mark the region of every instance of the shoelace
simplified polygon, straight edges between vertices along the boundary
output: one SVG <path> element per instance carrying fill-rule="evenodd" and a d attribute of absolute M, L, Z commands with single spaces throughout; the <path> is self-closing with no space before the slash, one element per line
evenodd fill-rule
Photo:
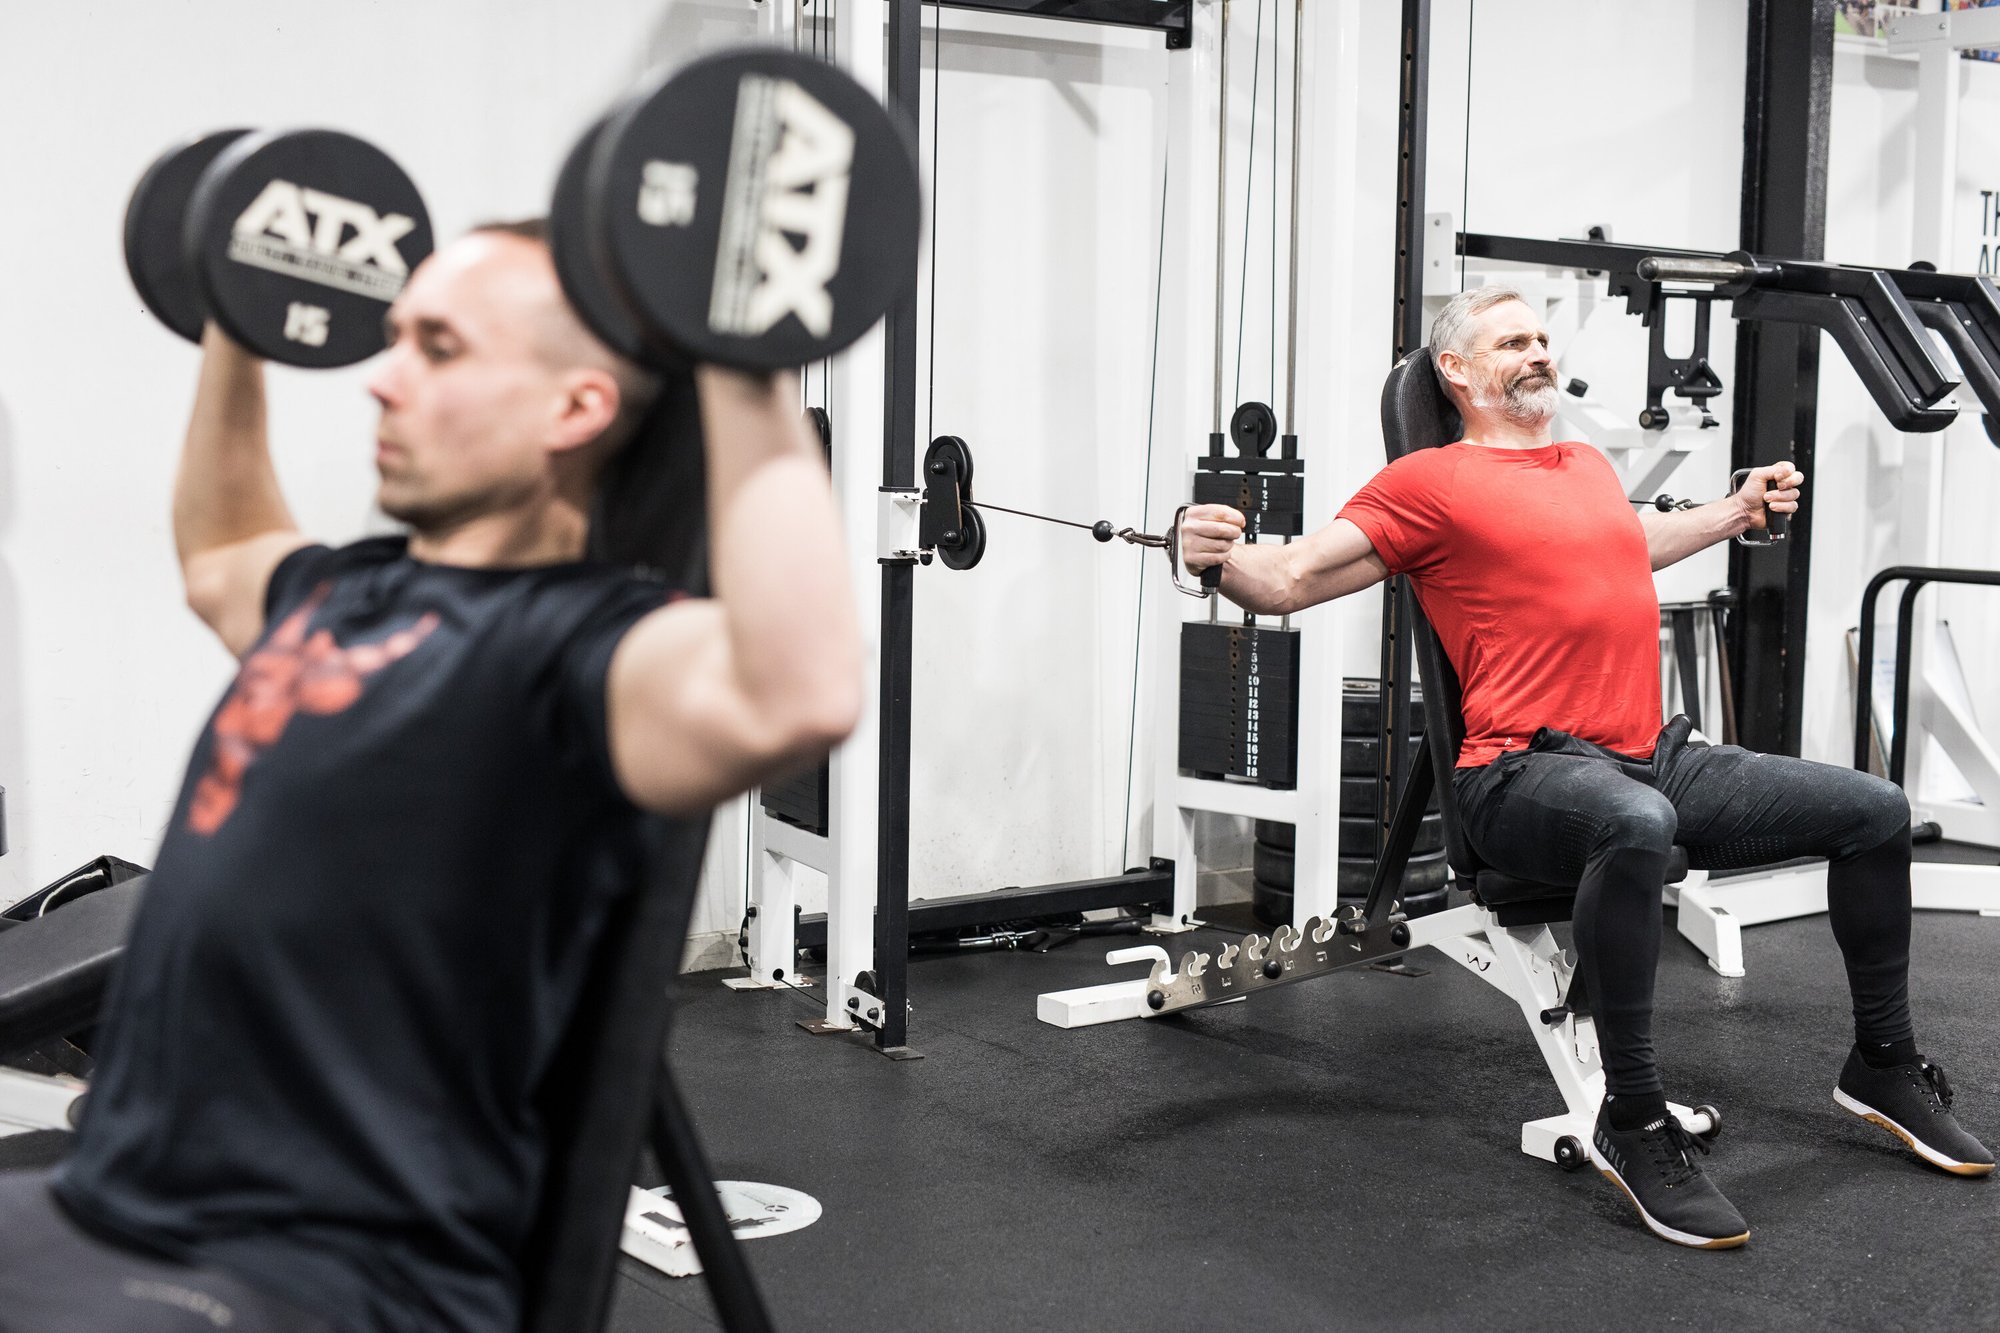
<path fill-rule="evenodd" d="M 1950 1111 L 1953 1101 L 1953 1091 L 1945 1074 L 1941 1067 L 1926 1060 L 1920 1066 L 1922 1074 L 1938 1104 L 1932 1108 L 1934 1113 L 1946 1113 Z"/>
<path fill-rule="evenodd" d="M 1712 1151 L 1709 1145 L 1689 1132 L 1671 1113 L 1658 1131 L 1649 1131 L 1644 1139 L 1655 1163 L 1667 1177 L 1669 1187 L 1680 1185 L 1700 1174 L 1700 1167 L 1694 1162 L 1691 1153 L 1696 1150 L 1705 1156 Z"/>

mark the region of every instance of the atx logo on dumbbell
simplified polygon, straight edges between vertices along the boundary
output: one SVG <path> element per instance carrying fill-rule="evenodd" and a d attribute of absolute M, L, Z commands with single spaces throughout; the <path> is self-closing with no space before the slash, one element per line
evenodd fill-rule
<path fill-rule="evenodd" d="M 915 146 L 878 98 L 832 65 L 799 54 L 758 47 L 710 54 L 652 80 L 586 129 L 561 166 L 550 212 L 551 249 L 570 303 L 606 344 L 638 362 L 681 370 L 702 362 L 765 373 L 821 361 L 859 340 L 914 283 L 923 222 Z"/>
<path fill-rule="evenodd" d="M 734 335 L 759 336 L 792 313 L 814 337 L 825 337 L 833 324 L 833 305 L 828 285 L 839 270 L 855 145 L 855 131 L 793 80 L 749 75 L 740 82 L 730 165 L 730 197 L 725 201 L 710 309 L 711 328 Z"/>
<path fill-rule="evenodd" d="M 313 129 L 254 132 L 239 129 L 213 132 L 176 146 L 156 159 L 135 187 L 125 221 L 125 252 L 133 284 L 148 308 L 176 333 L 197 342 L 211 319 L 232 339 L 257 356 L 305 367 L 349 366 L 383 349 L 383 313 L 431 248 L 431 227 L 419 192 L 399 166 L 379 149 L 348 134 Z"/>
<path fill-rule="evenodd" d="M 400 291 L 409 269 L 396 244 L 414 229 L 415 219 L 400 213 L 379 214 L 367 204 L 273 178 L 233 223 L 229 254 L 234 260 L 380 300 L 391 300 Z"/>

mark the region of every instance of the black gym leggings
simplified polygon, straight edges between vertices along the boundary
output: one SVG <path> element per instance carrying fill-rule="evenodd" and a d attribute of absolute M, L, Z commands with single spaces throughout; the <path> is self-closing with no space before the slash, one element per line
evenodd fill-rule
<path fill-rule="evenodd" d="M 1829 915 L 1848 972 L 1857 1040 L 1883 1044 L 1913 1037 L 1907 1002 L 1910 902 L 1909 805 L 1900 787 L 1857 770 L 1686 740 L 1684 719 L 1664 730 L 1654 759 L 1637 760 L 1550 729 L 1539 732 L 1528 750 L 1509 752 L 1483 768 L 1456 770 L 1454 785 L 1468 837 L 1478 855 L 1491 867 L 1523 878 L 1579 882 L 1573 920 L 1578 961 L 1590 996 L 1609 1094 L 1630 1095 L 1662 1092 L 1651 1035 L 1654 982 L 1662 931 L 1662 886 L 1670 848 L 1680 842 L 1696 870 L 1741 868 L 1805 856 L 1827 856 Z"/>

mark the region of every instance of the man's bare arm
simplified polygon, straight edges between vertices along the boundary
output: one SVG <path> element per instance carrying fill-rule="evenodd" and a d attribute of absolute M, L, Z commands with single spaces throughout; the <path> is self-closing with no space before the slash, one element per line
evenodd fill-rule
<path fill-rule="evenodd" d="M 1226 505 L 1191 506 L 1182 523 L 1182 561 L 1191 572 L 1222 563 L 1221 593 L 1246 610 L 1262 615 L 1287 615 L 1370 587 L 1387 577 L 1389 572 L 1359 526 L 1342 518 L 1305 537 L 1284 545 L 1239 542 L 1245 525 L 1244 516 Z"/>
<path fill-rule="evenodd" d="M 263 600 L 272 571 L 287 554 L 305 544 L 283 498 L 269 454 L 262 364 L 211 325 L 204 330 L 200 376 L 175 483 L 172 514 L 174 535 L 189 605 L 236 656 L 246 651 L 263 629 Z"/>
<path fill-rule="evenodd" d="M 635 804 L 664 813 L 696 813 L 752 785 L 817 760 L 851 731 L 862 706 L 863 646 L 841 529 L 820 447 L 803 425 L 796 383 L 790 375 L 761 379 L 705 367 L 696 372 L 708 449 L 710 549 L 714 597 L 677 603 L 648 615 L 626 635 L 613 656 L 608 684 L 611 751 L 620 784 Z"/>
<path fill-rule="evenodd" d="M 1667 511 L 1640 510 L 1652 570 L 1658 571 L 1707 547 L 1751 529 L 1763 530 L 1767 525 L 1766 512 L 1795 513 L 1804 475 L 1787 461 L 1753 469 L 1737 493 L 1692 509 Z"/>

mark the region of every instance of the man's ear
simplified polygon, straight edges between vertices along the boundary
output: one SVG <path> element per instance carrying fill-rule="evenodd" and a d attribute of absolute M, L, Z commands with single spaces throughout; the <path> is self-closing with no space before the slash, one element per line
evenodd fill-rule
<path fill-rule="evenodd" d="M 1456 351 L 1447 349 L 1438 354 L 1436 363 L 1439 373 L 1449 383 L 1461 389 L 1469 389 L 1469 370 L 1465 356 Z"/>
<path fill-rule="evenodd" d="M 617 418 L 621 405 L 621 395 L 616 380 L 609 372 L 594 368 L 579 368 L 569 372 L 564 379 L 556 424 L 556 447 L 566 451 L 583 447 L 598 439 Z"/>

